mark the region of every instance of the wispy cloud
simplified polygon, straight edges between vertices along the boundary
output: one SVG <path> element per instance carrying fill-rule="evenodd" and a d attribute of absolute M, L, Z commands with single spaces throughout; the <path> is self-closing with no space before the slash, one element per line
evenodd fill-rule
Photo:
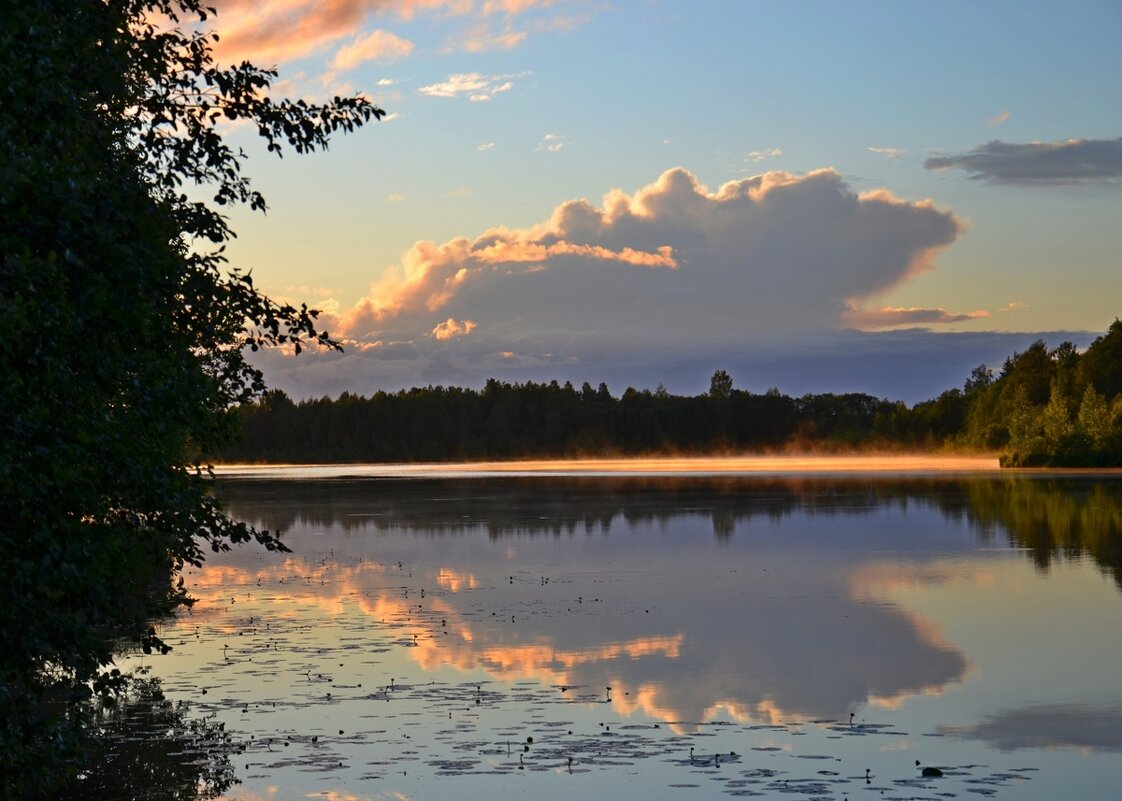
<path fill-rule="evenodd" d="M 495 147 L 496 143 L 492 142 L 487 142 L 489 143 L 484 143 L 477 146 L 477 152 L 485 152 L 490 150 Z"/>
<path fill-rule="evenodd" d="M 368 35 L 357 39 L 350 44 L 339 49 L 330 62 L 331 69 L 338 71 L 347 71 L 367 61 L 391 62 L 410 55 L 414 49 L 414 43 L 387 31 L 376 30 Z M 383 83 L 379 81 L 378 85 L 382 87 Z"/>
<path fill-rule="evenodd" d="M 530 72 L 525 71 L 517 74 L 485 75 L 477 72 L 452 74 L 442 81 L 421 87 L 419 93 L 431 97 L 452 98 L 466 95 L 471 102 L 485 102 L 490 100 L 497 94 L 510 91 L 514 87 L 513 80 L 529 76 Z"/>
<path fill-rule="evenodd" d="M 215 52 L 226 62 L 246 59 L 266 64 L 274 64 L 323 53 L 349 39 L 365 40 L 370 34 L 365 28 L 373 18 L 390 18 L 407 24 L 423 16 L 429 16 L 433 25 L 448 29 L 446 50 L 473 52 L 510 49 L 519 45 L 531 34 L 571 30 L 587 21 L 588 17 L 561 13 L 554 8 L 554 0 L 515 0 L 511 2 L 493 2 L 487 0 L 274 0 L 212 0 L 218 9 L 216 28 L 221 37 Z"/>
<path fill-rule="evenodd" d="M 1009 143 L 996 140 L 978 146 L 960 154 L 935 156 L 926 160 L 923 166 L 932 170 L 963 169 L 973 180 L 984 180 L 999 184 L 1044 186 L 1051 185 L 1103 183 L 1117 183 L 1122 177 L 1122 137 L 1111 140 L 1094 140 L 1072 139 L 1060 142 L 1035 142 L 1024 144 Z"/>
<path fill-rule="evenodd" d="M 865 149 L 870 152 L 887 157 L 892 160 L 896 160 L 905 154 L 905 150 L 893 147 L 882 147 L 870 146 Z"/>
<path fill-rule="evenodd" d="M 896 307 L 885 306 L 868 309 L 859 307 L 853 304 L 847 304 L 844 318 L 847 323 L 863 330 L 875 330 L 906 326 L 944 325 L 989 317 L 989 313 L 981 310 L 964 313 L 954 313 L 942 308 Z"/>
<path fill-rule="evenodd" d="M 406 201 L 406 196 L 402 194 L 395 193 L 391 193 L 386 196 L 386 201 L 393 203 L 402 203 Z"/>
<path fill-rule="evenodd" d="M 510 50 L 518 46 L 526 39 L 528 31 L 516 29 L 511 21 L 509 19 L 496 31 L 488 21 L 482 21 L 464 33 L 449 38 L 444 48 L 446 52 L 462 51 L 472 53 L 476 53 L 499 50 Z"/>
<path fill-rule="evenodd" d="M 1011 115 L 1009 111 L 1005 110 L 987 119 L 986 123 L 988 126 L 993 127 L 1003 124 L 1010 119 Z"/>
<path fill-rule="evenodd" d="M 538 145 L 536 149 L 540 151 L 554 152 L 558 152 L 564 149 L 568 144 L 563 135 L 551 133 L 548 133 L 543 136 L 542 140 Z"/>
<path fill-rule="evenodd" d="M 443 197 L 447 199 L 451 199 L 467 197 L 472 194 L 472 189 L 465 187 L 459 187 L 444 194 Z"/>
<path fill-rule="evenodd" d="M 777 157 L 782 155 L 782 149 L 775 147 L 770 149 L 750 151 L 745 157 L 745 161 L 756 163 L 765 159 Z"/>

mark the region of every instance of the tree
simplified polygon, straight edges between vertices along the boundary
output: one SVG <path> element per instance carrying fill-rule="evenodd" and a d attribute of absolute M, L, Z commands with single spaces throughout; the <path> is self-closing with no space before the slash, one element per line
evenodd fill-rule
<path fill-rule="evenodd" d="M 270 100 L 267 92 L 275 73 L 245 64 L 219 69 L 210 53 L 215 36 L 201 29 L 212 12 L 195 0 L 42 0 L 4 5 L 0 18 L 0 210 L 0 507 L 6 511 L 0 546 L 6 577 L 0 596 L 0 770 L 15 797 L 49 794 L 75 763 L 71 751 L 82 743 L 83 712 L 92 693 L 108 696 L 125 680 L 111 665 L 116 641 L 122 636 L 148 650 L 165 648 L 148 620 L 190 602 L 175 573 L 185 564 L 200 564 L 206 551 L 253 539 L 272 549 L 284 548 L 275 536 L 226 518 L 214 500 L 194 454 L 212 449 L 230 433 L 229 408 L 260 393 L 264 382 L 242 353 L 264 347 L 339 346 L 315 324 L 315 310 L 275 303 L 257 291 L 249 275 L 227 269 L 221 246 L 234 235 L 219 208 L 237 202 L 262 211 L 266 203 L 241 172 L 242 156 L 222 140 L 223 122 L 248 121 L 273 152 L 322 150 L 333 132 L 352 130 L 384 113 L 362 97 L 334 99 L 324 104 Z M 209 193 L 208 203 L 187 196 Z"/>
<path fill-rule="evenodd" d="M 970 376 L 965 382 L 963 390 L 964 394 L 970 395 L 991 385 L 994 379 L 993 371 L 984 364 L 981 364 L 973 369 Z"/>
<path fill-rule="evenodd" d="M 731 397 L 733 389 L 733 380 L 729 374 L 724 370 L 716 370 L 711 378 L 709 393 L 709 397 L 716 399 L 726 399 Z"/>
<path fill-rule="evenodd" d="M 1109 401 L 1122 394 L 1122 320 L 1115 319 L 1104 335 L 1097 337 L 1080 359 L 1079 370 L 1083 385 L 1090 384 Z"/>
<path fill-rule="evenodd" d="M 1001 465 L 1010 467 L 1025 466 L 1036 466 L 1034 459 L 1039 458 L 1046 451 L 1043 424 L 1039 407 L 1034 406 L 1029 399 L 1027 390 L 1023 386 L 1017 387 L 1008 422 L 1009 437 L 1008 444 L 1008 452 L 1001 457 Z"/>
<path fill-rule="evenodd" d="M 1110 410 L 1103 395 L 1096 390 L 1093 384 L 1088 383 L 1084 392 L 1079 409 L 1077 419 L 1077 425 L 1081 432 L 1086 438 L 1091 448 L 1097 451 L 1105 451 L 1109 448 L 1111 431 L 1111 419 Z"/>

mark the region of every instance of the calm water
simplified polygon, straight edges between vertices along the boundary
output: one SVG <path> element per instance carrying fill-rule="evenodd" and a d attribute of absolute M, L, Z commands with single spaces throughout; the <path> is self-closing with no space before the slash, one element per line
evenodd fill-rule
<path fill-rule="evenodd" d="M 240 782 L 225 794 L 236 799 L 486 799 L 518 795 L 544 799 L 750 796 L 811 799 L 1116 798 L 1122 770 L 1122 479 L 998 475 L 514 476 L 425 479 L 318 478 L 294 469 L 286 475 L 221 481 L 232 514 L 266 528 L 282 528 L 293 554 L 271 555 L 249 548 L 215 557 L 186 579 L 199 604 L 163 632 L 172 654 L 135 658 L 163 680 L 165 694 L 193 716 L 221 724 L 245 749 L 229 757 Z M 921 778 L 916 761 L 943 769 L 942 778 Z"/>

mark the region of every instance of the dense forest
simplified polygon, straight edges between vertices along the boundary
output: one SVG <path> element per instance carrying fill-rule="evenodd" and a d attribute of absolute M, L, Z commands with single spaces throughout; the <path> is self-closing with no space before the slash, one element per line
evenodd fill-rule
<path fill-rule="evenodd" d="M 351 393 L 295 402 L 279 389 L 234 410 L 244 434 L 239 442 L 211 456 L 224 461 L 316 462 L 419 461 L 658 454 L 692 454 L 828 450 L 948 450 L 1000 452 L 1005 466 L 1122 466 L 1122 321 L 1117 320 L 1082 353 L 1069 341 L 1051 349 L 1042 340 L 1007 358 L 997 375 L 984 365 L 975 368 L 962 386 L 912 406 L 859 393 L 788 396 L 773 388 L 762 394 L 735 389 L 728 372 L 717 370 L 707 393 L 691 397 L 630 387 L 616 398 L 605 384 L 507 383 L 490 379 L 482 390 L 435 386 L 362 396 Z"/>

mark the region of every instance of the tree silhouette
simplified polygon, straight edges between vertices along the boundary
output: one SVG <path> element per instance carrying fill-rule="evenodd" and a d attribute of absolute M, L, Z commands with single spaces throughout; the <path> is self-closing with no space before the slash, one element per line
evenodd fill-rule
<path fill-rule="evenodd" d="M 709 397 L 716 399 L 726 399 L 731 397 L 733 389 L 733 381 L 730 375 L 724 370 L 718 370 L 713 373 L 710 381 Z"/>
<path fill-rule="evenodd" d="M 323 104 L 272 100 L 267 92 L 276 73 L 244 63 L 220 69 L 210 55 L 215 36 L 204 29 L 210 13 L 198 0 L 42 0 L 4 4 L 0 13 L 0 138 L 6 150 L 0 170 L 0 384 L 0 506 L 6 515 L 0 545 L 6 579 L 0 593 L 0 772 L 12 797 L 44 793 L 73 770 L 85 704 L 91 693 L 111 693 L 124 679 L 109 668 L 116 637 L 155 643 L 148 619 L 190 601 L 174 574 L 185 563 L 199 564 L 207 551 L 255 539 L 269 548 L 282 548 L 275 536 L 234 522 L 221 512 L 195 463 L 200 450 L 215 450 L 232 431 L 229 407 L 250 401 L 265 385 L 243 352 L 276 345 L 299 351 L 309 343 L 338 347 L 315 323 L 315 310 L 273 302 L 258 291 L 249 275 L 226 268 L 223 244 L 233 236 L 222 209 L 239 202 L 261 211 L 266 204 L 241 171 L 243 156 L 223 142 L 221 124 L 245 121 L 261 134 L 271 152 L 322 150 L 333 132 L 352 130 L 383 113 L 364 98 L 338 98 Z"/>

